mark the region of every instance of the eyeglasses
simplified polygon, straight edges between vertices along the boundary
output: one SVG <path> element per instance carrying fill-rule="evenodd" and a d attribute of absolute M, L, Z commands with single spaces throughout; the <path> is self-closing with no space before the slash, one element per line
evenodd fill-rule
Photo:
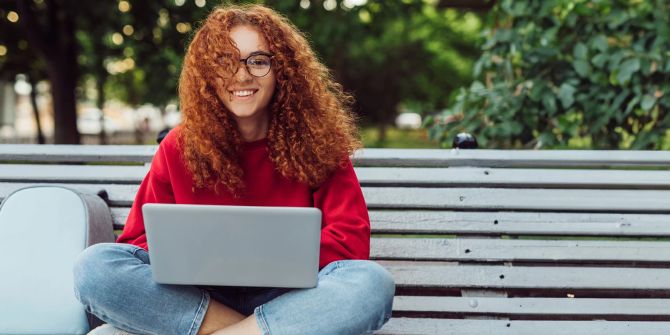
<path fill-rule="evenodd" d="M 272 55 L 267 53 L 261 52 L 254 52 L 246 58 L 239 60 L 244 63 L 249 74 L 255 77 L 263 77 L 267 75 L 271 69 L 272 61 L 271 62 Z"/>

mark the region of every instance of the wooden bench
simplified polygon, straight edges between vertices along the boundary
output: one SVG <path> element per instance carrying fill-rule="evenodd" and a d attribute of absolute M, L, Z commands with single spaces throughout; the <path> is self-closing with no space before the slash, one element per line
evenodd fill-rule
<path fill-rule="evenodd" d="M 404 150 L 366 149 L 355 156 L 356 169 L 369 207 L 373 232 L 371 257 L 391 271 L 397 283 L 394 317 L 378 334 L 670 334 L 670 156 L 670 152 L 600 151 Z M 72 146 L 0 145 L 0 199 L 19 187 L 35 184 L 59 184 L 91 192 L 105 191 L 116 228 L 121 229 L 139 184 L 155 151 L 156 146 Z"/>

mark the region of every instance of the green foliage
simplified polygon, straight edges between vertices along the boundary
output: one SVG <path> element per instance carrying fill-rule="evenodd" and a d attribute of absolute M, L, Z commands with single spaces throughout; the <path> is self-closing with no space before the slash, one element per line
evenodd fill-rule
<path fill-rule="evenodd" d="M 344 0 L 328 1 L 263 0 L 234 1 L 227 0 L 222 3 L 264 3 L 288 17 L 300 30 L 304 31 L 321 60 L 332 70 L 333 77 L 355 96 L 357 103 L 355 107 L 366 124 L 388 125 L 393 122 L 400 105 L 419 113 L 446 107 L 454 90 L 471 81 L 470 67 L 480 52 L 476 46 L 481 26 L 480 14 L 448 8 L 448 1 L 409 0 L 397 1 L 370 0 L 356 4 Z M 79 101 L 93 99 L 92 92 L 98 92 L 96 104 L 102 109 L 105 99 L 120 100 L 132 106 L 148 103 L 161 106 L 177 100 L 177 87 L 183 56 L 189 40 L 207 15 L 219 2 L 209 1 L 201 8 L 202 2 L 165 0 L 144 1 L 118 0 L 102 2 L 61 0 L 55 1 L 26 1 L 39 26 L 29 30 L 39 33 L 40 40 L 51 41 L 61 29 L 49 19 L 61 17 L 61 12 L 67 12 L 74 37 L 74 49 L 66 56 L 56 57 L 57 52 L 42 52 L 37 44 L 28 41 L 28 31 L 4 19 L 9 10 L 15 10 L 21 0 L 0 1 L 0 27 L 9 34 L 0 34 L 0 44 L 8 49 L 5 56 L 0 55 L 0 75 L 11 78 L 30 69 L 44 68 L 45 59 L 54 69 L 62 68 L 61 63 L 69 60 L 73 65 L 66 75 L 78 84 Z M 35 78 L 46 79 L 46 71 L 42 70 Z M 74 107 L 64 113 L 75 115 Z M 63 94 L 54 90 L 54 95 Z"/>
<path fill-rule="evenodd" d="M 355 7 L 347 8 L 343 0 L 331 10 L 326 10 L 320 1 L 311 1 L 309 8 L 301 8 L 298 1 L 263 1 L 285 15 L 306 33 L 312 45 L 325 64 L 331 69 L 336 80 L 355 96 L 357 103 L 356 108 L 365 124 L 386 125 L 392 123 L 401 104 L 417 112 L 430 111 L 447 106 L 452 91 L 472 79 L 468 70 L 480 52 L 476 46 L 481 25 L 480 17 L 474 13 L 439 7 L 436 1 L 413 0 L 399 1 L 370 0 Z"/>
<path fill-rule="evenodd" d="M 16 3 L 12 2 L 4 2 L 0 8 L 0 48 L 2 52 L 0 55 L 0 79 L 5 80 L 13 81 L 17 74 L 25 74 L 32 80 L 36 82 L 47 78 L 46 67 L 44 60 L 39 58 L 35 51 L 30 46 L 26 40 L 21 36 L 19 22 L 12 22 L 6 19 L 10 12 L 16 13 L 17 9 Z"/>
<path fill-rule="evenodd" d="M 639 0 L 566 0 L 522 1 L 500 0 L 491 14 L 491 28 L 486 31 L 487 39 L 483 46 L 483 53 L 474 68 L 475 82 L 462 90 L 445 113 L 429 121 L 430 132 L 446 146 L 455 132 L 466 131 L 476 135 L 481 147 L 569 147 L 582 144 L 601 149 L 610 148 L 656 149 L 665 147 L 664 139 L 670 126 L 670 3 L 664 0 L 643 1 Z M 446 123 L 447 118 L 459 118 L 458 122 Z"/>

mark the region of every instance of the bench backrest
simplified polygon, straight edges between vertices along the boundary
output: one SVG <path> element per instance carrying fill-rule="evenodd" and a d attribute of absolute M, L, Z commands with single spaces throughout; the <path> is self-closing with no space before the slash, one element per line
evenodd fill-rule
<path fill-rule="evenodd" d="M 398 285 L 395 313 L 390 332 L 441 333 L 430 331 L 444 327 L 486 333 L 495 328 L 534 329 L 541 327 L 587 334 L 596 327 L 623 334 L 633 324 L 637 333 L 668 333 L 670 318 L 670 213 L 670 152 L 632 151 L 562 151 L 367 149 L 354 155 L 354 162 L 370 212 L 373 236 L 371 256 L 392 271 Z M 0 198 L 19 187 L 36 183 L 64 184 L 91 192 L 105 190 L 117 230 L 121 228 L 140 182 L 148 168 L 156 146 L 51 146 L 3 145 L 0 151 L 0 168 Z M 614 320 L 618 322 L 597 325 L 593 320 Z"/>

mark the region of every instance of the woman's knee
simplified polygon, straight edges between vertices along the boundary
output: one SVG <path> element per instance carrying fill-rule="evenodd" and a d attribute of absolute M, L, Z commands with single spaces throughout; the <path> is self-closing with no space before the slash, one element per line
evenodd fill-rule
<path fill-rule="evenodd" d="M 122 272 L 117 266 L 120 260 L 127 259 L 131 259 L 134 257 L 132 251 L 128 246 L 114 243 L 100 243 L 89 247 L 82 251 L 75 260 L 73 267 L 73 277 L 75 294 L 80 301 L 85 304 L 89 299 L 96 292 L 113 288 L 114 282 L 121 280 L 118 276 L 122 276 Z"/>
<path fill-rule="evenodd" d="M 355 260 L 350 262 L 356 276 L 365 290 L 376 291 L 380 296 L 388 298 L 393 297 L 395 290 L 395 283 L 391 274 L 383 267 L 376 262 L 370 261 Z M 345 265 L 346 268 L 349 265 Z"/>
<path fill-rule="evenodd" d="M 347 261 L 341 265 L 341 269 L 349 270 L 347 275 L 354 285 L 352 287 L 350 299 L 359 302 L 355 304 L 362 307 L 369 313 L 371 322 L 378 328 L 382 326 L 391 316 L 393 299 L 395 292 L 395 283 L 391 274 L 385 268 L 374 262 L 370 261 Z M 362 311 L 357 309 L 356 314 Z"/>
<path fill-rule="evenodd" d="M 378 300 L 380 304 L 387 308 L 386 313 L 391 314 L 391 307 L 395 293 L 395 283 L 391 274 L 383 266 L 371 261 L 366 261 L 364 266 L 367 279 L 367 286 L 366 290 L 377 293 Z"/>

